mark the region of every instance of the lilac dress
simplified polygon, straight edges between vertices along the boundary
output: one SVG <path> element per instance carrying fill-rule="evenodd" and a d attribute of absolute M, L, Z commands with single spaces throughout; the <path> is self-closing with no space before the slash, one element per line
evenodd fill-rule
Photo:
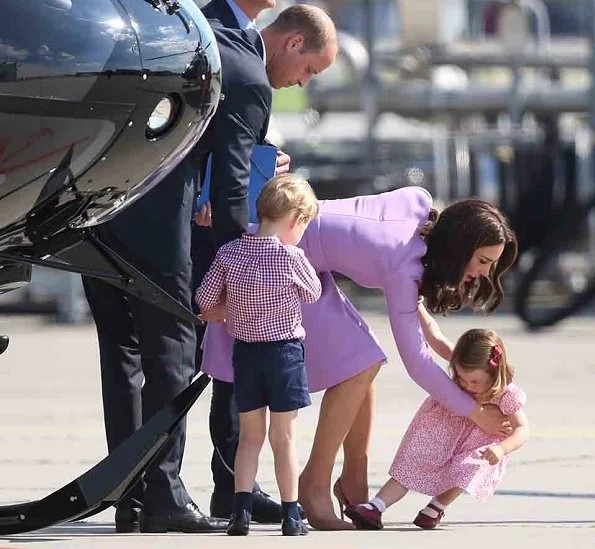
<path fill-rule="evenodd" d="M 432 202 L 430 194 L 421 187 L 406 187 L 382 194 L 335 200 L 320 201 L 320 215 L 311 222 L 299 246 L 321 277 L 323 291 L 318 303 L 303 305 L 303 325 L 306 331 L 305 358 L 310 391 L 315 392 L 328 388 L 350 378 L 377 363 L 386 361 L 386 356 L 376 338 L 358 312 L 336 285 L 330 271 L 340 273 L 364 287 L 384 290 L 393 335 L 401 358 L 411 378 L 422 388 L 457 415 L 468 415 L 476 405 L 472 398 L 461 390 L 433 359 L 420 325 L 418 313 L 418 289 L 423 269 L 421 260 L 427 248 L 420 236 L 420 229 L 427 222 Z M 231 364 L 232 340 L 222 324 L 210 324 L 204 338 L 202 370 L 218 380 L 233 382 L 233 372 Z"/>

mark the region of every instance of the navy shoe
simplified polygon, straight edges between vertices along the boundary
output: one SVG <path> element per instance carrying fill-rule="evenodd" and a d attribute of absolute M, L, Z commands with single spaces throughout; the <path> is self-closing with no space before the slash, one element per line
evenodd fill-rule
<path fill-rule="evenodd" d="M 309 531 L 305 524 L 301 520 L 297 520 L 292 518 L 284 518 L 282 524 L 282 536 L 295 536 L 308 535 Z"/>
<path fill-rule="evenodd" d="M 227 535 L 234 536 L 244 536 L 248 535 L 249 531 L 250 521 L 251 517 L 249 511 L 243 509 L 233 513 L 230 520 L 226 531 Z"/>
<path fill-rule="evenodd" d="M 251 520 L 258 523 L 267 524 L 280 524 L 282 521 L 281 505 L 275 501 L 266 493 L 261 490 L 257 490 L 252 493 L 252 509 Z M 225 493 L 213 492 L 210 501 L 210 516 L 229 519 L 231 516 L 233 507 L 234 495 Z M 305 513 L 302 507 L 298 503 L 298 510 L 302 519 L 305 519 Z"/>

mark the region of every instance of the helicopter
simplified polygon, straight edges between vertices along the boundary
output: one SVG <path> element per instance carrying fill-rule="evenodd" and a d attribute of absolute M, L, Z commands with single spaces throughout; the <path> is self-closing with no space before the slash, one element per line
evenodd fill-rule
<path fill-rule="evenodd" d="M 101 239 L 96 228 L 110 220 L 157 185 L 199 141 L 218 105 L 221 86 L 221 63 L 213 32 L 194 0 L 21 0 L 5 4 L 0 22 L 0 294 L 20 288 L 30 282 L 32 266 L 42 266 L 99 278 L 186 320 L 196 323 L 197 317 Z M 184 391 L 111 454 L 75 480 L 41 500 L 0 506 L 0 535 L 24 532 L 90 516 L 116 503 L 136 481 L 211 379 L 202 374 Z M 0 354 L 8 345 L 8 336 L 0 336 Z"/>

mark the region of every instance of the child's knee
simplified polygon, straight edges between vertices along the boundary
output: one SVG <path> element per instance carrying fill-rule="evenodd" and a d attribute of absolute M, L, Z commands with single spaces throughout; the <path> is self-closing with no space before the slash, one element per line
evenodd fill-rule
<path fill-rule="evenodd" d="M 286 447 L 293 443 L 294 437 L 294 418 L 291 419 L 287 418 L 287 421 L 271 421 L 268 434 L 270 444 L 273 449 Z"/>
<path fill-rule="evenodd" d="M 263 446 L 266 436 L 266 427 L 261 429 L 257 429 L 241 430 L 239 440 L 240 444 L 248 446 L 261 448 Z"/>
<path fill-rule="evenodd" d="M 286 447 L 292 443 L 293 439 L 293 435 L 291 430 L 275 429 L 271 428 L 268 435 L 270 444 L 273 450 L 277 448 L 281 448 Z"/>

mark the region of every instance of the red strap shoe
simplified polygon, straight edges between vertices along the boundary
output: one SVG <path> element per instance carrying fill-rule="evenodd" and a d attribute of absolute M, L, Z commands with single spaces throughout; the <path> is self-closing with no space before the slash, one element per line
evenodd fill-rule
<path fill-rule="evenodd" d="M 438 513 L 436 518 L 431 517 L 423 512 L 423 510 L 419 512 L 413 523 L 420 528 L 428 530 L 433 529 L 439 524 L 441 520 L 444 515 L 444 511 L 440 509 L 430 502 L 426 507 L 428 507 L 434 510 Z"/>
<path fill-rule="evenodd" d="M 357 529 L 364 530 L 379 530 L 383 528 L 380 511 L 372 505 L 372 510 L 362 504 L 359 505 L 351 506 L 347 506 L 345 510 L 345 515 L 350 518 Z"/>

